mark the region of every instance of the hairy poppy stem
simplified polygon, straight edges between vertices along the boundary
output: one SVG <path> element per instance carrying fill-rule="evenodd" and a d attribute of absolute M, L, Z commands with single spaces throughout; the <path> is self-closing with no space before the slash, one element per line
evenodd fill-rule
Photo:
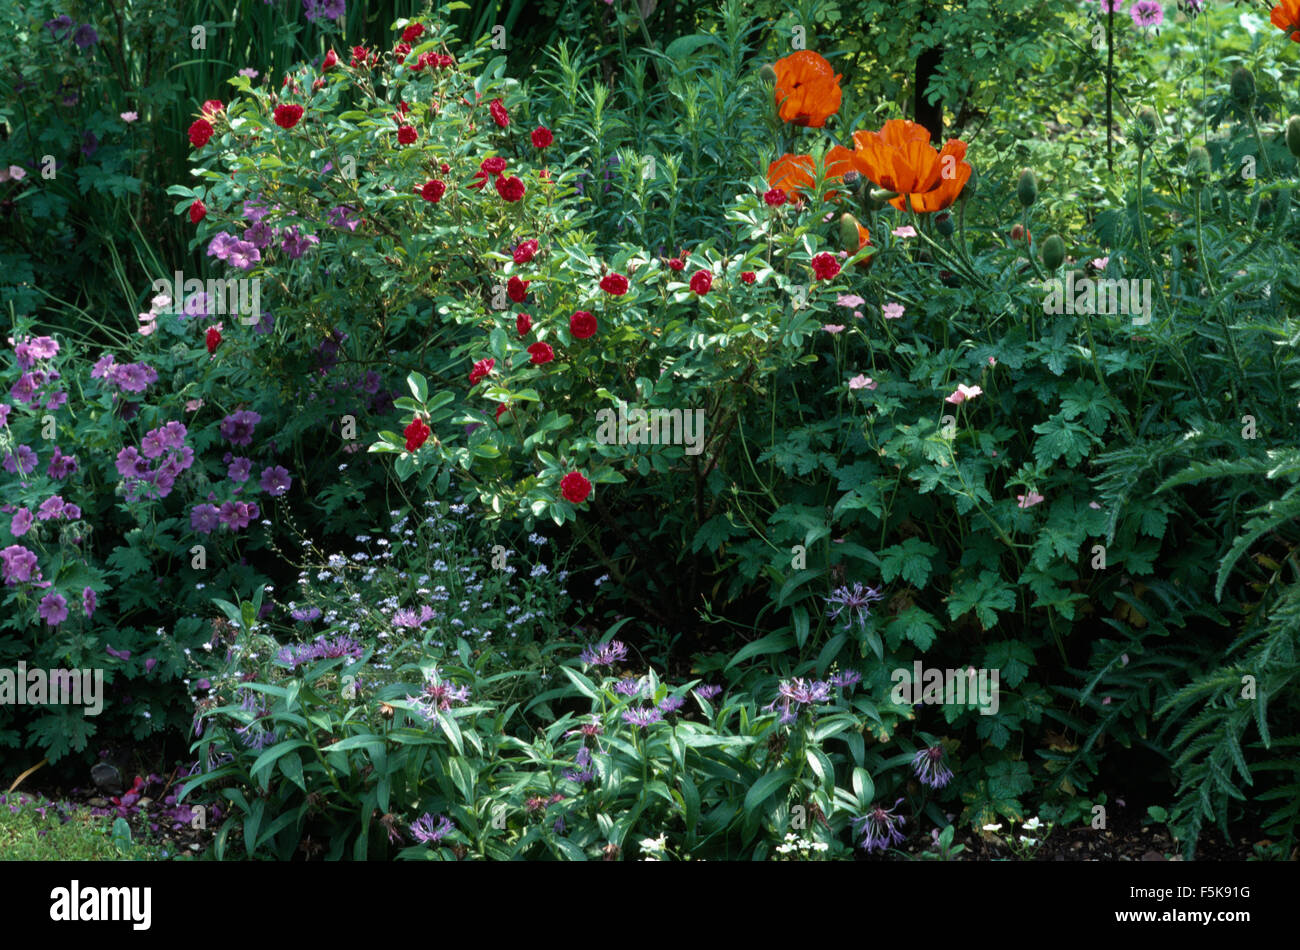
<path fill-rule="evenodd" d="M 1112 151 L 1113 121 L 1112 104 L 1113 82 L 1113 26 L 1114 4 L 1111 4 L 1107 14 L 1107 66 L 1106 89 L 1106 111 L 1107 155 L 1108 173 L 1113 174 L 1113 155 Z"/>

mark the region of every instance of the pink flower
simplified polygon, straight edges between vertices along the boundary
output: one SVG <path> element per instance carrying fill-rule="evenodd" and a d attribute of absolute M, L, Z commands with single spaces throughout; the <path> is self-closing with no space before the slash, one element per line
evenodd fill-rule
<path fill-rule="evenodd" d="M 873 390 L 877 388 L 877 382 L 862 374 L 859 374 L 851 379 L 848 384 L 850 390 L 863 390 L 861 389 Z"/>
<path fill-rule="evenodd" d="M 822 327 L 823 331 L 832 334 L 837 334 L 841 332 L 845 329 L 844 325 L 827 324 Z"/>
<path fill-rule="evenodd" d="M 1101 510 L 1102 506 L 1094 501 L 1089 503 L 1090 509 L 1097 510 Z"/>
<path fill-rule="evenodd" d="M 1018 508 L 1026 509 L 1045 501 L 1045 497 L 1032 490 L 1026 495 L 1017 495 Z"/>
<path fill-rule="evenodd" d="M 849 309 L 853 309 L 860 306 L 865 303 L 864 299 L 857 295 L 853 294 L 845 294 L 838 297 L 835 305 Z"/>
<path fill-rule="evenodd" d="M 885 319 L 897 319 L 902 317 L 905 313 L 905 309 L 903 305 L 893 302 L 883 305 L 882 314 Z"/>
<path fill-rule="evenodd" d="M 915 237 L 917 233 L 914 227 L 909 225 L 905 225 L 894 229 L 892 233 L 895 237 L 904 238 L 908 238 Z"/>
<path fill-rule="evenodd" d="M 969 387 L 964 384 L 959 384 L 957 390 L 949 396 L 945 398 L 945 402 L 952 404 L 960 404 L 981 394 L 983 390 L 978 385 Z"/>
<path fill-rule="evenodd" d="M 125 122 L 129 124 L 138 120 L 138 114 L 134 111 L 128 111 L 120 113 L 120 118 Z"/>
<path fill-rule="evenodd" d="M 998 365 L 994 356 L 988 356 L 988 364 L 990 367 Z"/>
<path fill-rule="evenodd" d="M 201 399 L 190 399 L 185 404 L 185 409 L 189 412 L 195 412 L 204 405 L 204 401 Z"/>
<path fill-rule="evenodd" d="M 1092 259 L 1090 263 L 1093 267 L 1099 271 L 1105 270 L 1109 262 L 1109 256 L 1105 256 Z"/>

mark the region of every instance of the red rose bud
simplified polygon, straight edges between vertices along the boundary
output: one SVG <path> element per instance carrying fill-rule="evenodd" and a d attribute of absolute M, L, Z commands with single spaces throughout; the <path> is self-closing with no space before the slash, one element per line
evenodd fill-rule
<path fill-rule="evenodd" d="M 195 200 L 189 208 L 189 216 L 192 223 L 197 225 L 206 216 L 207 210 L 205 204 L 200 200 Z"/>
<path fill-rule="evenodd" d="M 211 124 L 204 119 L 198 119 L 188 128 L 188 137 L 193 147 L 200 148 L 207 144 L 213 134 L 213 128 Z"/>
<path fill-rule="evenodd" d="M 592 486 L 590 481 L 579 472 L 573 471 L 568 473 L 561 479 L 560 488 L 564 498 L 574 504 L 580 504 L 587 499 L 591 491 Z"/>
<path fill-rule="evenodd" d="M 509 119 L 508 114 L 501 100 L 498 98 L 491 101 L 490 106 L 490 112 L 494 122 L 501 128 L 507 128 L 509 124 Z"/>
<path fill-rule="evenodd" d="M 517 315 L 516 320 L 516 325 L 518 333 L 521 338 L 525 336 L 530 332 L 532 325 L 532 318 L 528 313 L 524 312 Z"/>
<path fill-rule="evenodd" d="M 588 339 L 597 332 L 597 321 L 592 313 L 585 311 L 575 311 L 570 318 L 570 331 L 575 339 Z"/>
<path fill-rule="evenodd" d="M 406 450 L 413 453 L 424 444 L 431 432 L 430 428 L 416 416 L 409 425 L 404 429 L 403 433 L 406 438 Z"/>
<path fill-rule="evenodd" d="M 742 282 L 748 285 L 753 285 L 756 281 L 756 272 L 742 272 L 741 277 Z"/>
<path fill-rule="evenodd" d="M 274 123 L 287 130 L 293 128 L 301 119 L 304 111 L 301 105 L 292 104 L 277 106 L 274 111 Z"/>
<path fill-rule="evenodd" d="M 206 329 L 206 347 L 209 353 L 213 354 L 222 341 L 222 336 L 219 330 L 216 326 L 212 326 Z"/>
<path fill-rule="evenodd" d="M 603 277 L 600 282 L 600 288 L 607 293 L 613 296 L 621 296 L 627 293 L 629 288 L 629 283 L 627 278 L 620 274 L 612 273 Z"/>
<path fill-rule="evenodd" d="M 338 56 L 334 49 L 331 48 L 327 53 L 323 61 L 322 67 L 322 71 L 328 71 L 337 65 L 338 61 Z"/>

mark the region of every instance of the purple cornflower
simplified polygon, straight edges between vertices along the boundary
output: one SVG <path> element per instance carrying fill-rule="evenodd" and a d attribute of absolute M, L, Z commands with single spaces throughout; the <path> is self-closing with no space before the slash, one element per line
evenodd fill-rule
<path fill-rule="evenodd" d="M 707 701 L 711 701 L 723 692 L 721 685 L 705 684 L 700 686 L 696 687 L 696 692 L 699 697 Z"/>
<path fill-rule="evenodd" d="M 228 477 L 233 481 L 242 483 L 247 482 L 250 477 L 252 464 L 251 459 L 240 457 L 234 457 L 228 466 Z"/>
<path fill-rule="evenodd" d="M 467 686 L 458 686 L 442 679 L 436 667 L 429 671 L 420 697 L 407 696 L 408 700 L 416 703 L 416 712 L 426 719 L 434 719 L 438 710 L 448 711 L 456 703 L 468 703 L 471 693 Z"/>
<path fill-rule="evenodd" d="M 680 696 L 676 696 L 668 695 L 660 702 L 657 707 L 662 713 L 667 714 L 675 712 L 684 704 L 684 699 Z"/>
<path fill-rule="evenodd" d="M 1163 22 L 1164 14 L 1162 5 L 1156 0 L 1136 0 L 1129 9 L 1129 14 L 1135 26 L 1145 28 L 1159 25 Z"/>
<path fill-rule="evenodd" d="M 263 418 L 257 413 L 251 410 L 240 410 L 225 417 L 222 421 L 219 428 L 220 434 L 235 446 L 246 446 L 251 444 L 254 428 Z"/>
<path fill-rule="evenodd" d="M 641 679 L 630 677 L 626 677 L 619 680 L 614 686 L 614 690 L 621 695 L 631 698 L 638 697 L 643 691 L 645 687 L 645 682 Z"/>
<path fill-rule="evenodd" d="M 33 516 L 31 511 L 25 507 L 20 507 L 13 516 L 10 527 L 11 534 L 16 538 L 25 535 L 30 529 L 33 523 Z"/>
<path fill-rule="evenodd" d="M 313 606 L 308 608 L 295 608 L 289 612 L 294 620 L 301 622 L 311 622 L 319 619 L 322 615 L 321 609 Z"/>
<path fill-rule="evenodd" d="M 652 707 L 627 710 L 622 715 L 623 720 L 629 724 L 644 728 L 662 720 L 662 713 L 657 709 Z"/>
<path fill-rule="evenodd" d="M 51 461 L 47 467 L 47 476 L 53 479 L 63 479 L 77 470 L 77 460 L 75 456 L 61 454 L 61 449 L 56 445 Z"/>
<path fill-rule="evenodd" d="M 915 774 L 922 783 L 933 789 L 941 789 L 949 782 L 953 774 L 943 763 L 944 755 L 944 748 L 940 745 L 920 749 L 913 757 L 912 763 Z"/>
<path fill-rule="evenodd" d="M 455 826 L 447 817 L 440 815 L 436 817 L 428 813 L 426 813 L 410 825 L 411 835 L 419 842 L 423 844 L 436 843 L 448 834 L 455 830 Z"/>
<path fill-rule="evenodd" d="M 793 722 L 801 711 L 800 707 L 827 702 L 830 697 L 831 684 L 823 681 L 806 682 L 802 677 L 787 681 L 780 681 L 778 689 L 779 697 L 763 709 L 774 712 L 778 703 L 782 708 L 780 720 L 782 724 Z"/>
<path fill-rule="evenodd" d="M 264 469 L 259 480 L 260 487 L 270 495 L 275 496 L 283 495 L 290 487 L 292 481 L 287 470 L 280 466 L 272 466 Z"/>
<path fill-rule="evenodd" d="M 46 621 L 49 626 L 56 627 L 66 619 L 68 615 L 66 599 L 59 593 L 52 591 L 41 599 L 38 611 L 39 616 Z"/>
<path fill-rule="evenodd" d="M 580 660 L 584 663 L 595 666 L 608 666 L 627 659 L 627 646 L 619 640 L 612 640 L 598 647 L 590 645 L 580 654 Z"/>
<path fill-rule="evenodd" d="M 218 509 L 212 504 L 204 503 L 194 507 L 191 512 L 191 528 L 195 531 L 202 534 L 210 534 L 218 528 L 220 522 Z"/>
<path fill-rule="evenodd" d="M 861 674 L 855 671 L 849 670 L 845 670 L 832 675 L 829 679 L 830 685 L 837 688 L 843 688 L 847 690 L 852 690 L 862 679 Z"/>
<path fill-rule="evenodd" d="M 364 647 L 356 640 L 346 635 L 340 635 L 334 638 L 319 638 L 312 647 L 317 659 L 330 659 L 346 657 L 358 659 L 364 655 Z"/>
<path fill-rule="evenodd" d="M 855 621 L 859 626 L 863 626 L 870 615 L 869 604 L 882 599 L 882 595 L 874 589 L 857 582 L 851 589 L 846 585 L 836 588 L 826 600 L 829 605 L 835 605 L 828 615 L 834 621 L 847 611 L 849 615 L 845 623 L 850 624 Z"/>
<path fill-rule="evenodd" d="M 895 844 L 901 843 L 905 837 L 899 829 L 906 822 L 902 815 L 896 815 L 892 812 L 904 800 L 900 797 L 892 808 L 886 809 L 880 806 L 873 807 L 867 815 L 852 819 L 853 834 L 865 834 L 859 845 L 867 851 L 883 850 Z"/>
<path fill-rule="evenodd" d="M 591 781 L 594 777 L 594 769 L 589 768 L 592 760 L 590 750 L 584 745 L 579 748 L 575 758 L 575 764 L 577 768 L 573 770 L 568 770 L 563 774 L 566 779 L 582 784 Z"/>

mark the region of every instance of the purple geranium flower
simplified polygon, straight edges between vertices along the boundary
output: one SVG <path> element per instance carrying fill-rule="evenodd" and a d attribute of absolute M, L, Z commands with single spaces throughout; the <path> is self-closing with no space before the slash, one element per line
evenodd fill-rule
<path fill-rule="evenodd" d="M 77 470 L 77 460 L 75 456 L 61 454 L 61 449 L 56 445 L 51 461 L 47 467 L 47 476 L 53 479 L 63 479 Z"/>
<path fill-rule="evenodd" d="M 33 552 L 21 545 L 14 544 L 0 550 L 0 575 L 6 584 L 27 583 L 35 577 L 39 578 L 38 561 L 37 557 Z"/>
<path fill-rule="evenodd" d="M 67 600 L 56 591 L 51 591 L 41 599 L 38 611 L 39 616 L 51 627 L 56 627 L 68 617 Z"/>
<path fill-rule="evenodd" d="M 4 470 L 12 474 L 21 474 L 25 475 L 33 471 L 37 464 L 37 454 L 26 444 L 17 446 L 13 452 L 6 454 L 3 463 Z"/>
<path fill-rule="evenodd" d="M 233 481 L 241 483 L 248 481 L 250 477 L 252 464 L 251 459 L 240 457 L 235 457 L 230 463 L 228 467 L 228 477 Z"/>
<path fill-rule="evenodd" d="M 1162 5 L 1156 0 L 1137 0 L 1129 9 L 1129 14 L 1135 26 L 1145 28 L 1159 25 L 1163 22 L 1164 14 Z"/>
<path fill-rule="evenodd" d="M 72 39 L 75 45 L 84 50 L 99 42 L 99 38 L 95 29 L 88 24 L 83 24 L 77 28 L 73 34 Z"/>
<path fill-rule="evenodd" d="M 251 444 L 254 427 L 260 422 L 262 417 L 256 412 L 249 410 L 240 410 L 225 417 L 218 428 L 222 436 L 235 446 L 246 446 Z"/>
<path fill-rule="evenodd" d="M 295 260 L 300 259 L 309 248 L 320 243 L 318 238 L 313 235 L 301 235 L 296 225 L 285 228 L 281 235 L 281 246 L 288 257 Z"/>
<path fill-rule="evenodd" d="M 20 507 L 13 516 L 10 527 L 11 534 L 15 537 L 20 537 L 26 534 L 30 529 L 33 523 L 33 516 L 31 511 L 25 507 Z"/>
<path fill-rule="evenodd" d="M 218 509 L 213 504 L 204 503 L 194 507 L 191 512 L 191 528 L 199 533 L 209 534 L 216 530 L 220 523 Z"/>
<path fill-rule="evenodd" d="M 92 617 L 97 605 L 97 596 L 95 591 L 89 587 L 84 587 L 82 594 L 82 598 L 83 612 L 87 618 Z M 147 661 L 145 669 L 150 670 L 153 669 Z"/>
<path fill-rule="evenodd" d="M 238 240 L 227 245 L 225 261 L 230 265 L 246 271 L 251 270 L 261 259 L 261 254 L 259 248 L 250 241 Z"/>
<path fill-rule="evenodd" d="M 275 496 L 283 495 L 290 488 L 292 480 L 287 471 L 281 465 L 264 468 L 259 480 L 260 487 L 270 495 Z"/>

